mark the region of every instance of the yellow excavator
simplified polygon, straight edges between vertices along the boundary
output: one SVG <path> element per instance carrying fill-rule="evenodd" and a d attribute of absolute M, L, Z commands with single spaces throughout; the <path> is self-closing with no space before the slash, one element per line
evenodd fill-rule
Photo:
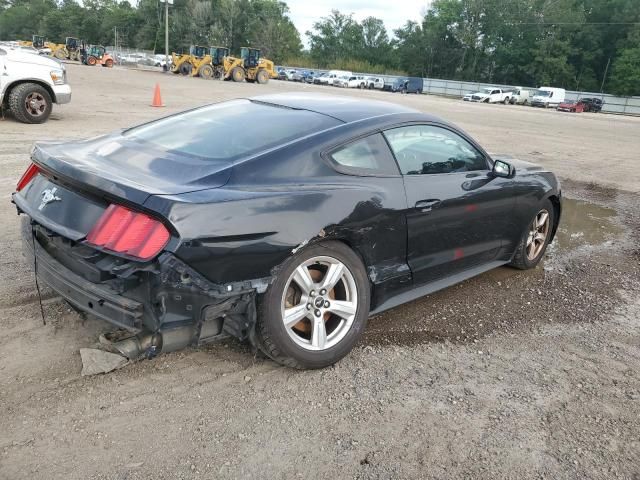
<path fill-rule="evenodd" d="M 224 60 L 229 54 L 229 49 L 225 47 L 211 46 L 213 47 L 209 47 L 209 53 L 200 59 L 192 60 L 193 66 L 193 76 L 199 76 L 205 79 L 222 79 L 224 75 Z"/>
<path fill-rule="evenodd" d="M 225 56 L 223 63 L 224 71 L 224 79 L 239 82 L 247 81 L 253 83 L 266 84 L 270 78 L 277 78 L 278 76 L 273 62 L 267 59 L 260 57 L 260 49 L 246 47 L 242 47 L 240 57 Z"/>

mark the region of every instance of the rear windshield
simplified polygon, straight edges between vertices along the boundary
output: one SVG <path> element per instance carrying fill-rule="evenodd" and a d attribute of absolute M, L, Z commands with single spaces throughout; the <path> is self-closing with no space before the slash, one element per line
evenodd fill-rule
<path fill-rule="evenodd" d="M 207 106 L 162 119 L 127 130 L 124 135 L 130 138 L 147 143 L 165 150 L 218 161 L 231 161 L 258 153 L 307 135 L 341 124 L 337 119 L 305 110 L 296 110 L 242 99 Z"/>

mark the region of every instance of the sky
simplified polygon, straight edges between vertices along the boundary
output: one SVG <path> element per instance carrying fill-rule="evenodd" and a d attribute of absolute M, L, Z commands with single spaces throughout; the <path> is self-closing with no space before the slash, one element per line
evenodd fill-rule
<path fill-rule="evenodd" d="M 290 10 L 289 16 L 299 31 L 304 45 L 309 45 L 305 32 L 312 29 L 313 23 L 328 15 L 332 9 L 337 9 L 344 14 L 353 14 L 354 18 L 358 21 L 370 16 L 374 16 L 383 20 L 390 36 L 393 34 L 393 30 L 403 26 L 407 20 L 420 21 L 424 12 L 430 1 L 426 0 L 343 0 L 339 1 L 333 0 L 285 0 Z"/>

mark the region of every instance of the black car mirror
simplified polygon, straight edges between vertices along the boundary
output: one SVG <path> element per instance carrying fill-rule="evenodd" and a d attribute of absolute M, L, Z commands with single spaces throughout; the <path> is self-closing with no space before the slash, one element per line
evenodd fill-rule
<path fill-rule="evenodd" d="M 508 178 L 512 178 L 515 174 L 515 167 L 508 163 L 504 161 L 500 160 L 495 160 L 493 165 L 492 174 L 496 177 Z"/>

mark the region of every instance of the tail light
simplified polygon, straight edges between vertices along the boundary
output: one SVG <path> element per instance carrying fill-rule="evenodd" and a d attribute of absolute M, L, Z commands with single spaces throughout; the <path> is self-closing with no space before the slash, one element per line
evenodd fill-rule
<path fill-rule="evenodd" d="M 119 205 L 111 204 L 105 211 L 86 237 L 88 243 L 101 248 L 145 260 L 149 260 L 159 253 L 168 243 L 170 235 L 166 227 L 159 221 L 152 218 L 145 214 L 133 211 Z"/>
<path fill-rule="evenodd" d="M 18 191 L 20 191 L 30 183 L 30 182 L 40 170 L 37 164 L 31 163 L 23 174 L 18 182 L 16 189 Z"/>

